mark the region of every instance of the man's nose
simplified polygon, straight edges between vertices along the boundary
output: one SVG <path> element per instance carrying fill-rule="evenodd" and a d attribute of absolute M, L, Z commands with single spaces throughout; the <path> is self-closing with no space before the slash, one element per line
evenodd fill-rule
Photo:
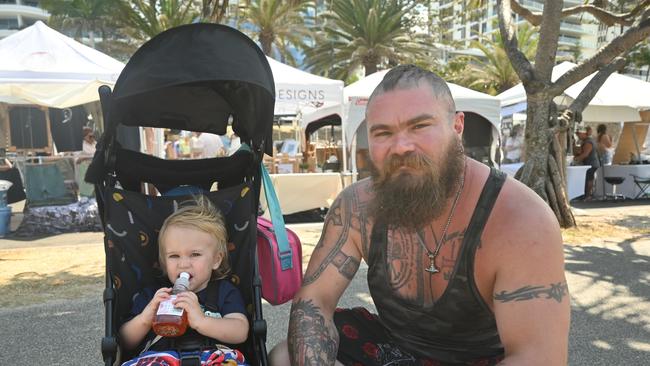
<path fill-rule="evenodd" d="M 395 154 L 402 155 L 411 152 L 415 150 L 415 146 L 413 140 L 405 133 L 398 133 L 395 137 L 395 141 L 393 147 L 393 151 Z"/>

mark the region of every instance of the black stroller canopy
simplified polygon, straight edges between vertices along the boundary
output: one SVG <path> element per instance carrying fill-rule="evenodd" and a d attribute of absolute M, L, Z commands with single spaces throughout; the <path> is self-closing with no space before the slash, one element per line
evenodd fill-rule
<path fill-rule="evenodd" d="M 263 145 L 266 152 L 271 153 L 271 145 L 275 92 L 272 73 L 264 54 L 252 40 L 235 29 L 220 24 L 190 24 L 171 29 L 156 36 L 139 48 L 124 68 L 117 81 L 113 93 L 112 120 L 130 126 L 158 127 L 224 134 L 231 117 L 233 129 L 243 142 L 252 142 L 255 148 Z"/>

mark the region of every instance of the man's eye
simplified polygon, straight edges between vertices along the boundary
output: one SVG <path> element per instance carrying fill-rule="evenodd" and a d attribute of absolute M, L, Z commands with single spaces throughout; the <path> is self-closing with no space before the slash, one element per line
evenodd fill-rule
<path fill-rule="evenodd" d="M 374 135 L 376 137 L 385 137 L 390 136 L 390 132 L 386 131 L 378 131 L 380 132 L 375 132 Z"/>
<path fill-rule="evenodd" d="M 201 253 L 192 253 L 191 256 L 196 257 L 201 256 Z"/>
<path fill-rule="evenodd" d="M 170 255 L 169 254 L 168 258 L 173 259 L 175 259 L 179 257 L 178 255 L 174 254 Z"/>

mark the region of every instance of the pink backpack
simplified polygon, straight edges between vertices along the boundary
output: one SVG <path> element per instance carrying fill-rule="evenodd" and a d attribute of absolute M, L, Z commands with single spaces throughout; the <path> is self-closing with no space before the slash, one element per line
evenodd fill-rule
<path fill-rule="evenodd" d="M 271 221 L 259 216 L 257 220 L 257 252 L 258 264 L 262 285 L 262 297 L 273 305 L 283 304 L 292 299 L 296 292 L 300 289 L 302 282 L 302 255 L 300 239 L 294 232 L 286 228 L 284 222 L 276 195 L 269 175 L 262 164 L 262 176 L 268 208 L 271 217 Z"/>

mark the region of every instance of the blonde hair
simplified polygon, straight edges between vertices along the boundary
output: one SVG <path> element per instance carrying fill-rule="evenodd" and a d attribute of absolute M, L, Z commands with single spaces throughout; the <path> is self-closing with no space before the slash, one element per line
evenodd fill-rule
<path fill-rule="evenodd" d="M 163 237 L 168 228 L 174 226 L 179 227 L 192 228 L 201 231 L 210 235 L 215 239 L 217 253 L 222 253 L 222 260 L 219 266 L 212 274 L 212 279 L 222 279 L 228 276 L 231 270 L 228 258 L 227 237 L 227 232 L 224 218 L 220 211 L 215 207 L 207 197 L 200 195 L 191 200 L 185 201 L 180 204 L 181 208 L 169 216 L 164 222 L 160 230 L 158 238 L 159 254 L 159 261 L 162 271 L 166 273 L 164 266 L 164 254 Z"/>

